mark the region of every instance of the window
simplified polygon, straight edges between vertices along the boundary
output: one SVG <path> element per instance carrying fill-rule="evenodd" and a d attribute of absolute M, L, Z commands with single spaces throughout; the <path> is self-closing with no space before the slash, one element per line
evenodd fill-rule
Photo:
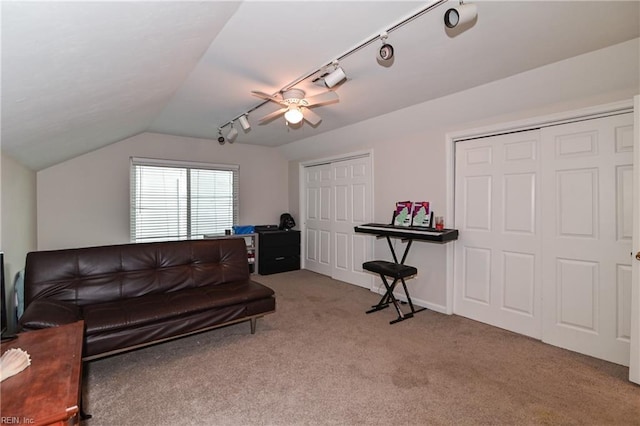
<path fill-rule="evenodd" d="M 177 162 L 149 159 L 131 158 L 131 209 L 130 213 L 132 242 L 144 242 L 203 238 L 204 234 L 224 234 L 224 230 L 229 229 L 238 221 L 238 181 L 239 167 L 235 165 L 225 165 Z"/>

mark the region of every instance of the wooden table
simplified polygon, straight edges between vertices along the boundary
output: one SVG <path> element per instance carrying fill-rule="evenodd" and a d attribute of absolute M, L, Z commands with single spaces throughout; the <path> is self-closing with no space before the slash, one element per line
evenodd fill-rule
<path fill-rule="evenodd" d="M 78 419 L 82 363 L 82 349 L 84 321 L 80 321 L 67 325 L 22 333 L 16 339 L 1 345 L 2 353 L 11 348 L 21 348 L 31 355 L 31 365 L 21 372 L 3 381 L 0 386 L 1 399 L 0 408 L 3 423 L 39 425 L 63 425 Z"/>

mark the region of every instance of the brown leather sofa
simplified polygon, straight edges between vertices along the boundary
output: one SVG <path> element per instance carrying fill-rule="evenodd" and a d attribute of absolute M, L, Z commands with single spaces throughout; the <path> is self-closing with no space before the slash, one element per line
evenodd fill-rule
<path fill-rule="evenodd" d="M 245 242 L 243 238 L 147 243 L 33 252 L 27 254 L 24 283 L 25 287 L 25 311 L 19 322 L 23 331 L 62 325 L 84 319 L 85 332 L 83 359 L 89 360 L 198 332 L 242 321 L 251 321 L 251 333 L 255 332 L 257 318 L 275 311 L 275 298 L 273 290 L 250 279 Z"/>

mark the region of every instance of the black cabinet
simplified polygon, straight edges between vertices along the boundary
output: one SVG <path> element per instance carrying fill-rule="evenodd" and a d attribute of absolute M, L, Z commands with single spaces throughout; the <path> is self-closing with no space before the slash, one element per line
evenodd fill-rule
<path fill-rule="evenodd" d="M 258 241 L 258 247 L 259 265 L 258 272 L 262 275 L 267 275 L 276 273 L 296 270 L 300 269 L 300 231 L 293 230 L 285 231 L 276 230 L 259 232 Z"/>

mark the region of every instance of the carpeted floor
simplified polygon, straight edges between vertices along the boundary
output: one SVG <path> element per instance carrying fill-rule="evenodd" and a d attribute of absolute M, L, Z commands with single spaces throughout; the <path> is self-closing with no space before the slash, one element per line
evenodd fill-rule
<path fill-rule="evenodd" d="M 379 300 L 379 295 L 305 270 L 254 278 L 276 290 L 277 312 L 259 320 L 256 334 L 251 336 L 248 322 L 92 362 L 86 367 L 85 407 L 94 417 L 82 423 L 87 426 L 118 425 L 451 425 L 489 424 L 494 425 L 640 425 L 640 387 L 627 381 L 628 368 L 556 348 L 519 335 L 463 318 L 424 311 L 404 322 L 388 325 L 395 316 L 392 308 L 365 316 L 364 311 Z"/>

